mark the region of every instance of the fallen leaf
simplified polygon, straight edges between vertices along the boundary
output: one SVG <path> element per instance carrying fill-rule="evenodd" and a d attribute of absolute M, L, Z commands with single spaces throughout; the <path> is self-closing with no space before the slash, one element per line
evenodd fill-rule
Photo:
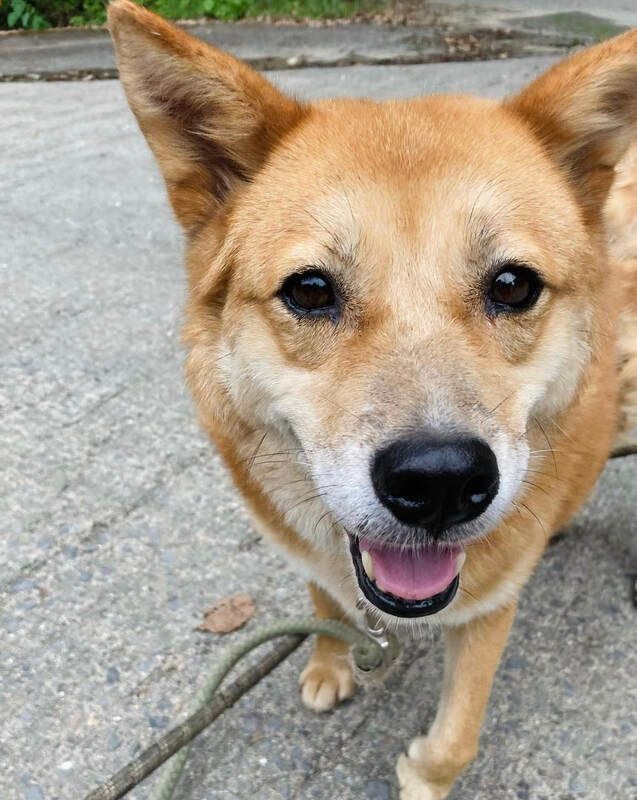
<path fill-rule="evenodd" d="M 255 613 L 255 603 L 249 595 L 239 594 L 231 597 L 224 598 L 205 611 L 203 621 L 196 630 L 221 634 L 229 633 L 242 627 Z"/>

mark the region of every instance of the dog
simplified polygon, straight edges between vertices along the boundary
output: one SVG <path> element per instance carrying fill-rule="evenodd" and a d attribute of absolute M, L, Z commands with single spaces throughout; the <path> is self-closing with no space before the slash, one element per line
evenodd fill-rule
<path fill-rule="evenodd" d="M 443 800 L 459 774 L 474 759 L 490 689 L 515 613 L 517 598 L 550 539 L 581 506 L 606 462 L 618 429 L 623 396 L 634 397 L 637 361 L 637 281 L 634 271 L 610 254 L 604 209 L 618 164 L 637 135 L 637 29 L 571 56 L 504 101 L 438 95 L 405 101 L 329 100 L 308 104 L 286 96 L 241 61 L 188 35 L 129 0 L 116 0 L 109 5 L 109 22 L 125 94 L 163 174 L 172 208 L 186 235 L 189 290 L 184 334 L 187 378 L 202 424 L 223 457 L 262 534 L 306 575 L 317 616 L 361 621 L 365 613 L 392 630 L 418 634 L 434 623 L 445 636 L 445 688 L 430 732 L 413 740 L 396 765 L 402 800 Z M 312 709 L 323 712 L 354 693 L 354 681 L 343 643 L 320 636 L 301 680 L 302 701 Z"/>

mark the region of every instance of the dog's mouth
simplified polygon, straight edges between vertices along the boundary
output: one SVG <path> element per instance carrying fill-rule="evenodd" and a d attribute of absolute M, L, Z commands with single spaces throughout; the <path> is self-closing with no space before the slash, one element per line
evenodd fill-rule
<path fill-rule="evenodd" d="M 453 600 L 459 585 L 459 572 L 464 560 L 464 552 L 459 546 L 442 548 L 435 545 L 424 545 L 417 548 L 403 549 L 370 542 L 364 539 L 350 537 L 350 549 L 358 583 L 365 597 L 381 611 L 399 617 L 420 617 L 434 614 L 442 610 Z"/>

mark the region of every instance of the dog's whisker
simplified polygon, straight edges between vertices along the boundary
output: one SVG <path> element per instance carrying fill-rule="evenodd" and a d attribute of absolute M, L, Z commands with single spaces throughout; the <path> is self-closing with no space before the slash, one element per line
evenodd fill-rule
<path fill-rule="evenodd" d="M 533 417 L 533 420 L 539 428 L 543 435 L 547 443 L 549 449 L 552 455 L 553 462 L 554 466 L 555 475 L 557 476 L 558 472 L 556 455 L 552 444 L 544 428 L 537 417 Z"/>
<path fill-rule="evenodd" d="M 285 450 L 268 453 L 259 454 L 259 455 L 249 460 L 252 462 L 258 464 L 260 460 L 264 459 L 268 459 L 280 456 L 294 456 L 299 454 L 303 454 L 305 451 L 299 448 L 295 450 Z M 289 459 L 282 459 L 282 460 L 289 464 Z"/>
<path fill-rule="evenodd" d="M 520 506 L 524 508 L 531 516 L 533 516 L 540 526 L 547 542 L 550 537 L 542 520 L 525 502 L 519 501 Z"/>
<path fill-rule="evenodd" d="M 555 476 L 545 472 L 544 471 L 529 467 L 527 467 L 526 472 L 529 473 L 536 474 L 544 477 L 549 478 L 552 480 L 556 480 Z"/>
<path fill-rule="evenodd" d="M 514 390 L 508 394 L 500 401 L 493 408 L 487 412 L 487 416 L 491 416 L 503 405 L 512 397 L 515 392 Z"/>
<path fill-rule="evenodd" d="M 266 472 L 266 468 L 277 466 L 290 466 L 290 460 L 285 458 L 279 458 L 277 459 L 270 459 L 262 461 L 257 462 L 253 467 L 253 471 L 258 474 L 262 471 Z"/>
<path fill-rule="evenodd" d="M 545 494 L 550 497 L 552 494 L 540 485 L 522 478 L 522 483 L 527 486 L 529 486 L 533 488 L 543 492 Z"/>
<path fill-rule="evenodd" d="M 326 492 L 319 492 L 313 494 L 308 497 L 302 499 L 295 503 L 287 509 L 284 513 L 285 516 L 295 509 L 304 504 L 321 498 L 325 496 Z"/>
<path fill-rule="evenodd" d="M 308 476 L 288 481 L 284 483 L 274 487 L 269 487 L 267 491 L 263 492 L 268 496 L 269 496 L 277 492 L 283 491 L 292 486 L 301 483 L 305 483 L 307 484 L 312 483 L 312 478 Z"/>
<path fill-rule="evenodd" d="M 533 456 L 533 455 L 550 453 L 568 456 L 579 455 L 584 456 L 588 456 L 596 452 L 590 448 L 585 449 L 579 448 L 566 449 L 554 448 L 548 449 L 544 449 L 538 449 L 529 451 L 529 457 Z"/>
<path fill-rule="evenodd" d="M 365 420 L 364 418 L 359 415 L 336 402 L 334 399 L 324 394 L 321 395 L 321 396 L 341 411 L 345 413 L 349 414 L 358 421 L 365 425 L 369 426 L 373 430 L 375 430 L 371 424 L 369 420 Z"/>
<path fill-rule="evenodd" d="M 564 429 L 556 420 L 551 420 L 550 423 L 551 424 L 564 436 L 571 441 L 575 441 L 571 435 L 566 431 Z"/>
<path fill-rule="evenodd" d="M 255 464 L 259 464 L 262 459 L 268 459 L 279 456 L 293 455 L 305 452 L 301 447 L 294 450 L 287 450 L 277 451 L 269 453 L 255 454 L 252 455 L 239 460 L 236 464 L 244 464 L 248 463 L 250 470 Z M 280 463 L 289 463 L 288 459 L 282 459 Z"/>
<path fill-rule="evenodd" d="M 266 430 L 256 446 L 255 450 L 250 459 L 248 469 L 251 470 L 254 465 L 254 462 L 257 456 L 259 451 L 265 440 L 269 432 Z"/>

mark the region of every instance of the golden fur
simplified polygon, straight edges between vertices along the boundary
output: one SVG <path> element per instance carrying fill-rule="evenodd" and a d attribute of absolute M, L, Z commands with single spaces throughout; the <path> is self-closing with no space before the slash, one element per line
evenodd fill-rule
<path fill-rule="evenodd" d="M 221 452 L 261 531 L 307 575 L 318 614 L 359 619 L 358 595 L 343 528 L 376 514 L 365 470 L 370 454 L 388 435 L 418 421 L 454 429 L 462 424 L 491 443 L 501 467 L 501 490 L 468 543 L 458 597 L 435 618 L 446 630 L 445 689 L 432 731 L 413 742 L 397 766 L 403 800 L 441 800 L 474 754 L 490 687 L 513 618 L 516 598 L 550 538 L 581 505 L 605 464 L 620 420 L 629 428 L 631 402 L 637 407 L 637 290 L 634 261 L 610 259 L 602 210 L 618 163 L 637 134 L 637 31 L 568 58 L 506 102 L 442 96 L 383 103 L 343 100 L 304 104 L 286 97 L 241 62 L 190 37 L 129 0 L 117 0 L 109 6 L 109 21 L 127 98 L 163 172 L 173 210 L 186 231 L 190 289 L 185 330 L 188 380 L 204 427 Z M 285 276 L 306 265 L 327 265 L 347 289 L 348 309 L 337 327 L 324 320 L 307 325 L 291 317 L 275 295 Z M 547 285 L 536 307 L 521 316 L 487 318 L 479 293 L 490 263 L 516 257 L 540 267 Z M 323 637 L 301 678 L 304 703 L 323 711 L 353 692 L 352 676 L 341 645 Z M 608 208 L 616 234 L 629 228 L 622 196 L 628 182 L 619 185 Z M 618 408 L 619 370 L 625 409 Z M 624 353 L 616 351 L 619 328 Z M 617 255 L 637 259 L 634 249 Z M 390 626 L 398 621 L 378 612 Z"/>

